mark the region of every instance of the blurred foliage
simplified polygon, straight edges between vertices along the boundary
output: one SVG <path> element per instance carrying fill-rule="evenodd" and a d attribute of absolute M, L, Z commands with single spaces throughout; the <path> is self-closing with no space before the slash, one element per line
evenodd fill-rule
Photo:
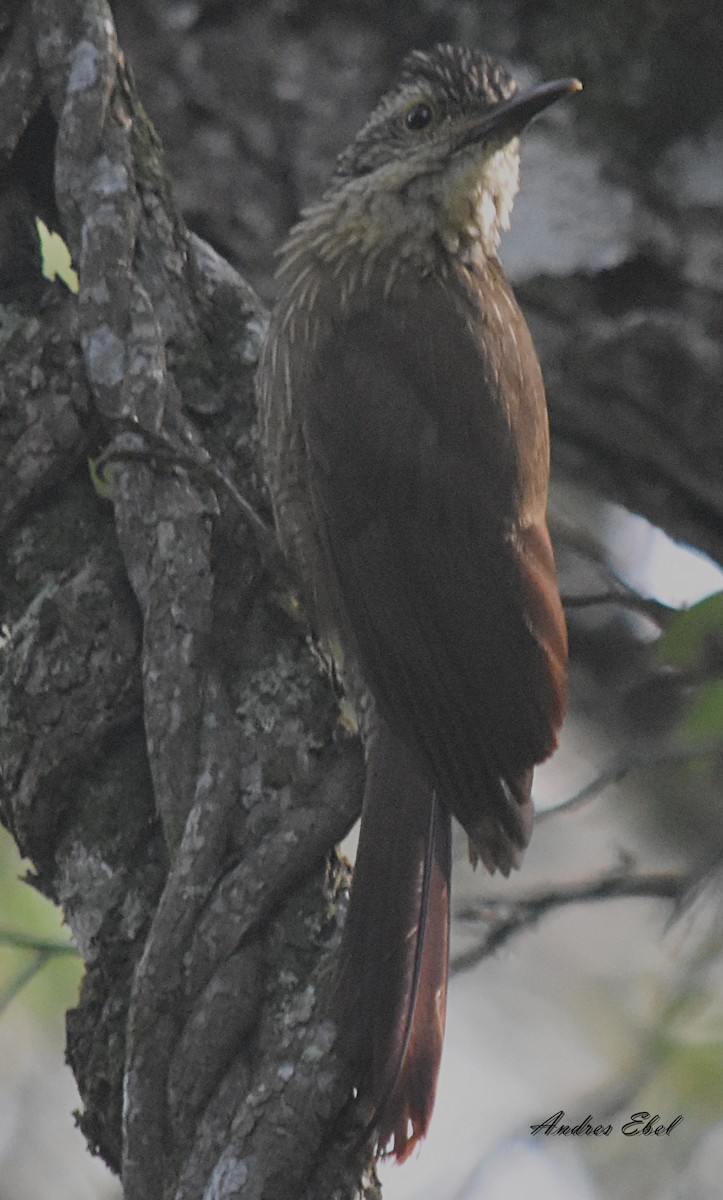
<path fill-rule="evenodd" d="M 698 603 L 677 613 L 670 622 L 665 632 L 656 644 L 656 656 L 661 664 L 693 671 L 706 667 L 714 654 L 723 672 L 723 590 L 707 597 Z"/>
<path fill-rule="evenodd" d="M 684 682 L 695 684 L 691 691 L 680 722 L 679 731 L 685 739 L 696 742 L 723 740 L 723 592 L 717 592 L 691 607 L 676 614 L 655 646 L 654 657 L 660 666 L 680 673 Z"/>
<path fill-rule="evenodd" d="M 690 1119 L 696 1119 L 707 1125 L 712 1124 L 723 1118 L 723 1090 L 720 1085 L 723 1078 L 723 1029 L 719 1037 L 711 1040 L 670 1040 L 665 1047 L 665 1052 L 661 1057 L 660 1068 L 650 1089 L 661 1097 L 671 1096 Z"/>
<path fill-rule="evenodd" d="M 688 1116 L 709 1125 L 723 1118 L 723 996 L 716 985 L 715 968 L 722 948 L 706 939 L 690 965 L 693 978 L 686 981 L 681 990 L 672 996 L 655 1039 L 655 1055 L 658 1067 L 649 1086 L 660 1095 L 675 1097 Z"/>
<path fill-rule="evenodd" d="M 698 688 L 680 730 L 684 737 L 695 743 L 711 741 L 723 743 L 723 678 L 706 684 Z"/>
<path fill-rule="evenodd" d="M 35 971 L 22 989 L 22 1001 L 34 1015 L 45 1020 L 75 1005 L 83 969 L 81 958 L 74 952 L 59 909 L 21 879 L 23 863 L 9 834 L 0 827 L 0 1009 L 4 999 L 11 997 L 34 962 L 40 967 L 40 955 L 47 958 L 41 970 Z M 11 944 L 16 940 L 2 936 L 7 932 L 28 939 L 28 945 Z"/>

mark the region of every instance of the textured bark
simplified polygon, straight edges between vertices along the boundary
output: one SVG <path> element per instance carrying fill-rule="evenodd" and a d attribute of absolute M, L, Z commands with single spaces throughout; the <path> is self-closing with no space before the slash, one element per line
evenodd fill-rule
<path fill-rule="evenodd" d="M 573 5 L 552 49 L 535 5 L 489 4 L 484 25 L 468 4 L 426 5 L 332 3 L 200 4 L 186 27 L 167 18 L 174 4 L 119 2 L 113 7 L 143 95 L 168 144 L 170 173 L 122 58 L 105 0 L 12 0 L 0 8 L 0 615 L 8 631 L 0 647 L 0 813 L 37 871 L 36 884 L 63 907 L 87 966 L 80 1004 L 68 1017 L 68 1054 L 85 1103 L 81 1123 L 90 1143 L 122 1177 L 127 1200 L 374 1195 L 365 1149 L 354 1141 L 320 999 L 336 945 L 339 866 L 327 856 L 357 815 L 363 778 L 359 747 L 340 731 L 334 699 L 289 611 L 288 588 L 263 533 L 268 514 L 256 458 L 253 372 L 266 317 L 263 302 L 216 250 L 239 262 L 261 295 L 271 296 L 272 250 L 305 201 L 317 194 L 331 164 L 408 47 L 447 37 L 534 60 L 558 75 L 579 71 Z M 656 164 L 628 141 L 633 173 L 655 219 L 628 260 L 605 272 L 526 281 L 520 290 L 545 360 L 559 468 L 637 508 L 677 534 L 723 558 L 723 414 L 718 397 L 722 278 L 705 248 L 720 225 L 721 203 L 669 210 L 649 196 Z M 626 57 L 589 107 L 602 159 L 614 164 L 619 131 L 661 101 L 655 87 L 623 105 L 634 65 Z M 708 114 L 723 108 L 708 61 L 721 34 L 697 21 L 707 52 L 693 70 L 691 42 L 677 39 L 678 62 L 661 72 L 681 98 L 698 92 L 702 69 Z M 39 274 L 35 215 L 63 233 L 81 276 L 77 298 Z M 656 29 L 677 18 L 641 1 L 634 15 Z M 111 499 L 94 486 L 87 463 L 101 457 Z M 690 102 L 684 129 L 701 132 L 706 119 Z M 174 205 L 170 177 L 194 235 Z"/>
<path fill-rule="evenodd" d="M 62 904 L 88 967 L 80 1006 L 68 1017 L 69 1055 L 85 1103 L 82 1124 L 90 1142 L 122 1176 L 127 1198 L 235 1196 L 242 1184 L 265 1196 L 318 1195 L 316 1176 L 336 1182 L 339 1197 L 356 1193 L 365 1155 L 329 1135 L 347 1099 L 332 1056 L 333 1029 L 317 1001 L 337 929 L 331 892 L 324 889 L 325 859 L 357 814 L 361 781 L 359 748 L 335 731 L 335 704 L 305 646 L 304 630 L 283 614 L 268 567 L 268 546 L 239 497 L 264 510 L 256 472 L 252 375 L 265 317 L 263 306 L 230 267 L 187 231 L 173 206 L 157 141 L 133 93 L 103 1 L 21 6 L 6 49 L 0 88 L 14 78 L 13 103 L 3 109 L 2 148 L 8 160 L 19 142 L 52 127 L 54 147 L 43 168 L 55 181 L 43 214 L 65 237 L 82 280 L 78 297 L 40 279 L 36 247 L 5 276 L 18 297 L 3 310 L 2 491 L 4 614 L 8 627 L 0 683 L 3 818 L 38 871 L 37 885 Z M 32 248 L 38 188 L 20 153 L 5 191 L 16 224 Z M 92 485 L 87 460 L 103 453 L 111 504 Z"/>

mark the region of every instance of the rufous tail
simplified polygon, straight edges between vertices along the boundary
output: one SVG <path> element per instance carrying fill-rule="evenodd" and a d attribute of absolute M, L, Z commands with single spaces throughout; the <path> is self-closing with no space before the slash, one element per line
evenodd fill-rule
<path fill-rule="evenodd" d="M 340 971 L 335 992 L 335 1014 L 339 1030 L 339 1050 L 348 1061 L 360 1103 L 368 1110 L 379 1150 L 389 1148 L 401 1163 L 427 1131 L 432 1114 L 443 1041 L 446 1006 L 449 934 L 450 818 L 404 744 L 378 719 L 367 741 L 367 770 L 360 837 L 349 910 L 343 936 Z"/>

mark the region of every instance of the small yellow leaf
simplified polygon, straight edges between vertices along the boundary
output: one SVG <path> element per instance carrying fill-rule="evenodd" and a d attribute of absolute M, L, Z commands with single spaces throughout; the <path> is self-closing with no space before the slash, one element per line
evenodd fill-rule
<path fill-rule="evenodd" d="M 40 241 L 41 269 L 44 276 L 51 281 L 55 281 L 56 277 L 60 279 L 70 291 L 77 294 L 79 289 L 79 281 L 78 276 L 72 265 L 72 259 L 68 248 L 60 234 L 50 231 L 43 220 L 36 216 L 36 225 Z"/>

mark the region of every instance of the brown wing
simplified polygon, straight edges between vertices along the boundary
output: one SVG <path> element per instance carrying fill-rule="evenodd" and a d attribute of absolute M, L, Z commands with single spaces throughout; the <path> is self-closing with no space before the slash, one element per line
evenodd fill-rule
<path fill-rule="evenodd" d="M 345 616 L 366 679 L 391 727 L 410 745 L 487 865 L 509 871 L 529 837 L 531 768 L 553 750 L 564 705 L 565 628 L 544 521 L 547 457 L 535 443 L 540 477 L 520 495 L 517 442 L 527 425 L 534 439 L 544 428 L 544 397 L 529 334 L 516 307 L 508 309 L 520 323 L 514 330 L 490 315 L 475 328 L 446 288 L 428 278 L 394 304 L 350 315 L 318 358 L 304 403 L 304 433 L 309 454 L 311 491 Z M 524 506 L 527 532 L 519 533 L 520 508 Z M 520 388 L 534 389 L 520 406 Z"/>

